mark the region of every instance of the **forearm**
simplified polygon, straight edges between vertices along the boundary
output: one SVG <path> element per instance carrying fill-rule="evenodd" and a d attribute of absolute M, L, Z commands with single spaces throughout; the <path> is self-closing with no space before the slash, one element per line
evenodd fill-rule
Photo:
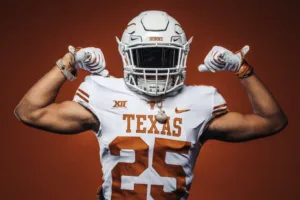
<path fill-rule="evenodd" d="M 247 78 L 243 79 L 241 79 L 241 82 L 244 88 L 247 93 L 253 109 L 253 112 L 263 117 L 266 117 L 271 116 L 280 112 L 281 112 L 281 108 L 280 107 L 272 95 L 268 90 L 264 84 L 262 82 L 257 76 L 257 75 L 253 74 L 253 75 Z"/>
<path fill-rule="evenodd" d="M 59 133 L 78 133 L 89 129 L 98 130 L 99 126 L 99 121 L 92 113 L 79 104 L 73 101 L 65 101 L 61 103 L 54 103 L 57 95 L 61 87 L 67 79 L 74 79 L 65 70 L 69 71 L 74 77 L 76 74 L 76 69 L 73 62 L 73 54 L 67 52 L 61 60 L 62 64 L 63 65 L 55 66 L 30 88 L 18 105 L 15 110 L 15 114 L 18 119 L 27 125 L 44 130 Z"/>
<path fill-rule="evenodd" d="M 263 83 L 257 76 L 258 75 L 253 74 L 253 75 L 247 78 L 243 79 L 241 79 L 241 82 L 244 88 L 247 93 L 253 109 L 253 113 L 270 120 L 273 120 L 274 123 L 279 121 L 280 122 L 286 121 L 286 117 L 279 105 L 276 101 L 275 99 L 267 88 Z"/>
<path fill-rule="evenodd" d="M 36 121 L 46 112 L 49 105 L 53 104 L 58 93 L 61 87 L 66 79 L 57 66 L 55 66 L 46 74 L 37 82 L 36 82 L 24 96 L 15 110 L 15 115 L 22 121 L 26 123 L 31 123 Z M 67 70 L 73 73 L 77 73 L 76 72 L 71 63 L 72 54 L 68 53 L 62 59 L 63 63 Z"/>
<path fill-rule="evenodd" d="M 65 81 L 66 80 L 64 76 L 56 66 L 55 66 L 47 73 L 37 82 L 35 83 L 25 95 L 22 99 L 17 107 L 17 109 L 25 111 L 25 110 L 28 111 L 37 109 L 45 107 L 54 102 L 55 99 L 59 91 L 59 90 Z"/>
<path fill-rule="evenodd" d="M 25 95 L 21 101 L 19 105 L 19 106 L 23 106 L 23 104 L 27 104 L 29 106 L 34 109 L 44 107 L 54 102 L 57 95 L 61 87 L 65 81 L 66 80 L 64 76 L 60 71 L 58 67 L 54 66 L 51 70 L 42 77 L 39 81 L 35 83 Z"/>
<path fill-rule="evenodd" d="M 217 70 L 221 71 L 223 70 L 234 71 L 238 78 L 240 78 L 242 84 L 248 96 L 252 106 L 253 112 L 251 113 L 244 114 L 237 112 L 228 112 L 215 118 L 208 127 L 206 134 L 202 137 L 204 141 L 207 139 L 218 139 L 218 140 L 234 142 L 245 141 L 269 136 L 282 130 L 287 124 L 287 118 L 271 93 L 257 76 L 258 75 L 252 74 L 253 70 L 243 58 L 249 50 L 249 46 L 245 46 L 242 50 L 235 54 L 221 47 L 214 47 L 205 59 L 205 65 L 198 69 L 201 70 L 199 71 L 209 69 L 210 71 Z"/>
<path fill-rule="evenodd" d="M 39 81 L 35 83 L 25 95 L 22 99 L 19 104 L 15 109 L 15 113 L 19 118 L 22 117 L 34 114 L 36 110 L 37 111 L 41 110 L 54 102 L 59 90 L 65 81 L 66 79 L 57 66 L 54 66 L 51 70 L 42 77 Z M 72 73 L 76 74 L 76 70 L 71 63 L 72 61 L 72 54 L 67 52 L 62 59 L 62 62 L 65 68 Z"/>
<path fill-rule="evenodd" d="M 212 121 L 208 128 L 207 132 L 202 139 L 204 140 L 211 139 L 215 139 L 223 141 L 232 142 L 238 142 L 247 141 L 272 135 L 280 131 L 286 126 L 287 122 L 287 118 L 274 98 L 259 78 L 254 74 L 247 78 L 241 79 L 241 82 L 248 95 L 253 109 L 253 113 L 244 114 L 236 112 L 229 112 L 226 114 L 219 117 Z"/>

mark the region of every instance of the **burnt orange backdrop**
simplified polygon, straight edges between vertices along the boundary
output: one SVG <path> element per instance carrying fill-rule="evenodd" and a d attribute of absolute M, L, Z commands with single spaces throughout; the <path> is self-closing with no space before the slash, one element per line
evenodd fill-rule
<path fill-rule="evenodd" d="M 236 51 L 247 43 L 251 48 L 248 59 L 259 76 L 272 92 L 289 118 L 289 125 L 283 132 L 273 137 L 245 143 L 235 144 L 212 141 L 207 143 L 201 151 L 195 170 L 195 177 L 191 191 L 190 199 L 219 200 L 255 200 L 259 199 L 276 200 L 300 200 L 300 153 L 299 144 L 300 134 L 298 130 L 299 121 L 299 74 L 300 70 L 299 55 L 299 5 L 294 1 L 244 0 L 168 1 L 161 0 L 143 1 L 78 1 L 7 1 L 1 3 L 1 134 L 0 199 L 17 200 L 21 199 L 40 200 L 94 200 L 96 189 L 101 182 L 101 170 L 96 139 L 92 132 L 70 136 L 53 134 L 24 126 L 13 116 L 13 110 L 30 86 L 52 67 L 56 60 L 65 53 L 69 44 L 77 46 L 96 46 L 101 48 L 104 52 L 108 68 L 114 76 L 122 77 L 121 59 L 117 51 L 115 36 L 121 37 L 123 31 L 129 21 L 142 11 L 152 9 L 165 10 L 181 23 L 189 37 L 194 36 L 188 63 L 188 84 L 200 84 L 213 85 L 219 89 L 226 99 L 231 110 L 243 112 L 251 112 L 251 107 L 246 94 L 238 80 L 232 73 L 227 72 L 215 73 L 198 73 L 197 68 L 213 45 L 220 45 Z M 64 85 L 58 96 L 58 101 L 69 100 L 86 74 L 81 71 L 78 80 Z"/>

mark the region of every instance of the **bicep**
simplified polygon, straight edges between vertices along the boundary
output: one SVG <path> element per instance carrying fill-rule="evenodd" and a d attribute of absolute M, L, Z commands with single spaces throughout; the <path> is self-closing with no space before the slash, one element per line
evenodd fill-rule
<path fill-rule="evenodd" d="M 79 133 L 88 130 L 92 129 L 96 129 L 98 122 L 96 118 L 92 113 L 82 106 L 76 102 L 70 101 L 66 101 L 58 104 L 56 103 L 52 104 L 44 108 L 37 110 L 34 114 L 34 123 L 30 124 L 33 127 L 52 132 L 70 134 L 75 133 Z"/>
<path fill-rule="evenodd" d="M 256 114 L 244 114 L 236 112 L 227 112 L 226 114 L 219 116 L 215 117 L 209 125 L 204 135 L 205 140 L 209 139 L 213 139 L 230 142 L 238 142 L 247 141 L 267 136 L 274 133 L 272 125 L 268 119 L 260 116 Z"/>

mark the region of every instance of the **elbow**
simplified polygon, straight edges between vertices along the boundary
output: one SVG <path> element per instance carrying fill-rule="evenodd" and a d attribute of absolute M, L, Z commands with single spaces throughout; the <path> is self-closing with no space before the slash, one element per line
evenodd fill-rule
<path fill-rule="evenodd" d="M 272 124 L 273 124 L 272 128 L 272 132 L 273 134 L 281 132 L 288 124 L 288 119 L 284 114 L 275 120 L 274 121 Z"/>
<path fill-rule="evenodd" d="M 262 138 L 272 136 L 282 131 L 288 124 L 288 120 L 286 116 L 284 115 L 283 115 L 279 117 L 272 118 L 266 119 L 268 120 L 266 125 L 259 131 L 257 133 L 257 138 Z"/>
<path fill-rule="evenodd" d="M 24 123 L 27 121 L 29 121 L 28 117 L 26 113 L 26 110 L 25 112 L 23 108 L 22 110 L 22 106 L 18 105 L 14 110 L 14 114 L 18 120 Z"/>
<path fill-rule="evenodd" d="M 288 124 L 288 118 L 285 116 L 283 120 L 281 122 L 280 126 L 278 130 L 279 131 L 283 130 Z"/>
<path fill-rule="evenodd" d="M 33 124 L 34 121 L 33 116 L 33 112 L 30 111 L 26 109 L 21 105 L 20 104 L 14 109 L 14 113 L 17 119 L 23 123 L 27 125 L 29 125 Z"/>

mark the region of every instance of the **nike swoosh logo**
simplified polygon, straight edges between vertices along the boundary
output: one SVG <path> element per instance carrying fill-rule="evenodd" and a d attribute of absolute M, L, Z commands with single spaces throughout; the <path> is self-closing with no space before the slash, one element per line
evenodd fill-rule
<path fill-rule="evenodd" d="M 173 41 L 175 42 L 179 40 L 179 38 L 174 38 Z"/>
<path fill-rule="evenodd" d="M 188 109 L 178 110 L 176 106 L 175 111 L 175 113 L 180 114 L 181 113 L 190 111 L 190 109 Z"/>

